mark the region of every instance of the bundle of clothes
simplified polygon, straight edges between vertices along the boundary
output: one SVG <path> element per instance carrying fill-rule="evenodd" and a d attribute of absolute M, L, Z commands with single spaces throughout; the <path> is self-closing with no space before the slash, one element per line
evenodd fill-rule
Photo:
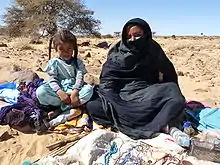
<path fill-rule="evenodd" d="M 26 83 L 23 82 L 18 85 L 12 83 L 8 84 L 3 84 L 4 86 L 5 87 L 0 90 L 0 97 L 6 101 L 9 100 L 10 105 L 5 106 L 1 107 L 0 112 L 0 124 L 3 125 L 18 126 L 22 127 L 26 125 L 30 125 L 32 129 L 36 131 L 42 131 L 46 130 L 46 127 L 43 119 L 43 115 L 41 110 L 38 106 L 38 102 L 36 96 L 36 90 L 39 86 L 43 84 L 44 79 L 36 79 L 32 82 Z M 10 97 L 11 95 L 11 99 L 9 99 Z"/>

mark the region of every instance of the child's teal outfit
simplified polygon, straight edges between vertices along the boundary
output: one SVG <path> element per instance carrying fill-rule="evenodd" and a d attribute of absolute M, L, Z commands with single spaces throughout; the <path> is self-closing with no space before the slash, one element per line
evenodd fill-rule
<path fill-rule="evenodd" d="M 46 83 L 42 85 L 37 89 L 36 94 L 40 104 L 44 105 L 61 106 L 62 111 L 70 109 L 70 105 L 63 104 L 58 96 L 56 92 L 60 89 L 69 94 L 71 94 L 74 89 L 79 89 L 79 97 L 81 104 L 83 104 L 87 102 L 92 97 L 93 93 L 93 87 L 90 85 L 84 85 L 84 83 L 83 78 L 85 73 L 87 73 L 86 69 L 82 61 L 78 59 L 77 58 L 78 68 L 74 64 L 73 60 L 68 62 L 59 58 L 54 58 L 48 62 L 48 64 L 45 69 L 45 73 L 46 72 L 50 75 L 50 80 Z"/>

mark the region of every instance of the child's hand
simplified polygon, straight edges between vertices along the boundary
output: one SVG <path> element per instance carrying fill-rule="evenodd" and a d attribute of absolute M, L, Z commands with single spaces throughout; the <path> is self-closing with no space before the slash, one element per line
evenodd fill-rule
<path fill-rule="evenodd" d="M 70 104 L 71 102 L 71 100 L 68 94 L 61 90 L 58 90 L 57 93 L 59 97 L 60 98 L 62 103 L 66 104 Z"/>
<path fill-rule="evenodd" d="M 78 90 L 74 90 L 71 95 L 70 97 L 71 101 L 71 105 L 73 109 L 74 108 L 80 105 L 80 102 L 78 94 Z"/>

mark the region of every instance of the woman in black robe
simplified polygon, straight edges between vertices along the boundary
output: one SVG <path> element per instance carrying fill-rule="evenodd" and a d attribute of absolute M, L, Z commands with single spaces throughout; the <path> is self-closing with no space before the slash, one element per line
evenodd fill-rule
<path fill-rule="evenodd" d="M 107 59 L 103 66 L 100 78 L 100 85 L 95 89 L 95 93 L 91 101 L 87 103 L 86 107 L 91 117 L 97 124 L 114 126 L 120 131 L 134 139 L 149 138 L 155 133 L 160 132 L 168 125 L 173 127 L 174 122 L 183 112 L 185 104 L 185 100 L 178 85 L 177 75 L 173 65 L 157 42 L 152 39 L 152 32 L 147 22 L 139 18 L 135 18 L 127 22 L 124 27 L 122 33 L 122 39 L 109 51 Z"/>

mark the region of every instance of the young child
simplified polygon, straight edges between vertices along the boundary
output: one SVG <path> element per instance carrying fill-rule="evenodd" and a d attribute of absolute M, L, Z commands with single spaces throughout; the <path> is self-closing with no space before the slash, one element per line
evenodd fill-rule
<path fill-rule="evenodd" d="M 76 37 L 68 30 L 64 29 L 58 31 L 55 35 L 50 42 L 49 51 L 49 57 L 51 52 L 51 46 L 52 42 L 55 49 L 59 56 L 50 60 L 46 66 L 45 71 L 50 75 L 50 80 L 46 83 L 42 85 L 36 90 L 36 94 L 40 104 L 43 105 L 60 106 L 62 111 L 66 114 L 72 114 L 74 117 L 74 113 L 76 113 L 76 109 L 73 109 L 87 102 L 92 97 L 93 91 L 93 87 L 89 85 L 85 85 L 83 78 L 85 73 L 87 72 L 83 63 L 80 59 L 77 58 L 78 52 L 77 41 Z M 54 115 L 53 112 L 49 112 L 47 117 L 51 118 Z"/>

